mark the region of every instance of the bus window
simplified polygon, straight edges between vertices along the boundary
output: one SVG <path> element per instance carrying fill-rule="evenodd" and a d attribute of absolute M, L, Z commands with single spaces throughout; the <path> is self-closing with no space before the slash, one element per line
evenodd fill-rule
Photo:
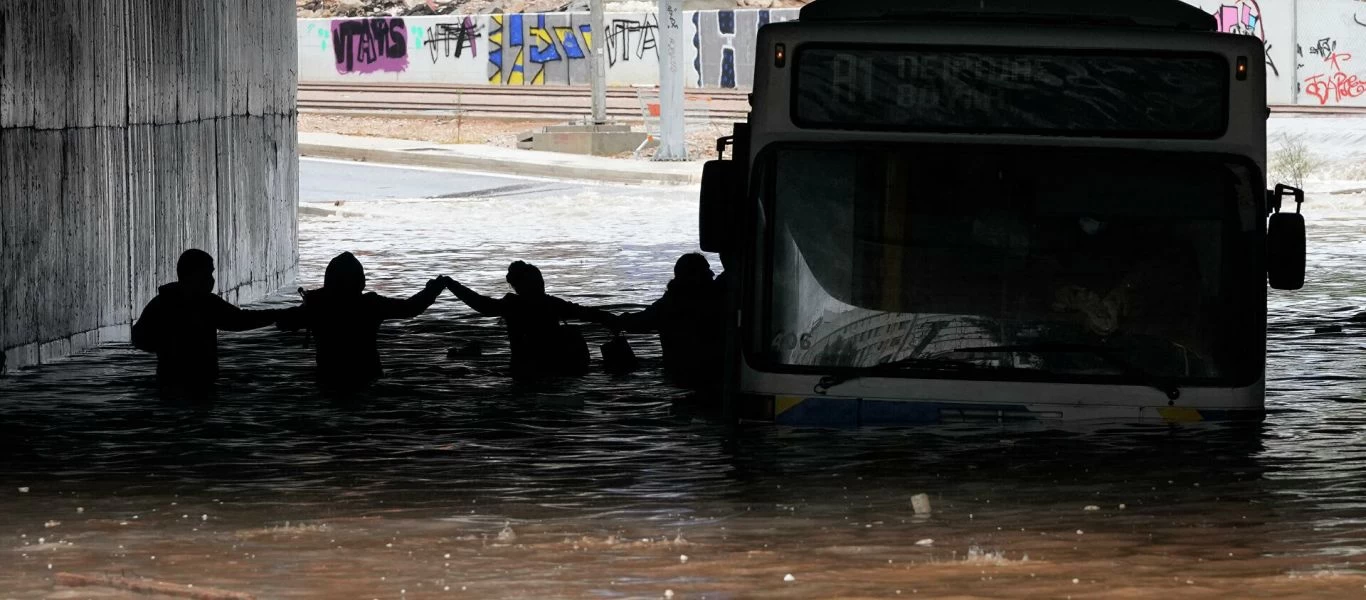
<path fill-rule="evenodd" d="M 1147 372 L 1176 378 L 1215 379 L 1246 371 L 1251 356 L 1239 348 L 1235 314 L 1252 313 L 1251 297 L 1237 296 L 1227 282 L 1256 254 L 1240 224 L 1238 195 L 1256 187 L 1238 180 L 1250 171 L 1214 157 L 1031 147 L 944 145 L 783 146 L 766 154 L 773 170 L 768 329 L 757 349 L 775 367 L 868 367 L 893 360 L 946 353 L 961 347 L 1045 342 L 1095 345 L 1122 350 Z M 1084 355 L 992 356 L 993 366 L 1080 375 L 1109 373 L 1114 367 Z"/>

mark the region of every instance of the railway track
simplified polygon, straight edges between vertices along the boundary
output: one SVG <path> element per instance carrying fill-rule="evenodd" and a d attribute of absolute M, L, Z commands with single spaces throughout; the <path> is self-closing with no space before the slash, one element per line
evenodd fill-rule
<path fill-rule="evenodd" d="M 591 112 L 591 94 L 587 88 L 564 86 L 526 86 L 402 84 L 299 83 L 298 106 L 301 111 L 337 113 L 398 113 L 438 115 L 459 114 L 474 118 L 545 119 L 554 120 L 589 116 Z M 730 121 L 743 120 L 748 111 L 747 92 L 730 90 L 694 90 L 685 93 L 685 114 L 689 119 Z M 643 120 L 642 105 L 637 87 L 611 87 L 607 93 L 608 117 L 618 120 Z"/>

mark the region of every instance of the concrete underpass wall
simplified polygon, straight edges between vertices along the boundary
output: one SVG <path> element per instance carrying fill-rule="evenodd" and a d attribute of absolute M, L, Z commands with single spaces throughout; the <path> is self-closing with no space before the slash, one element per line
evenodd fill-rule
<path fill-rule="evenodd" d="M 131 322 L 161 283 L 175 280 L 174 262 L 184 248 L 199 247 L 216 256 L 219 291 L 234 303 L 257 298 L 292 281 L 297 263 L 296 90 L 294 4 L 272 0 L 5 0 L 0 3 L 0 348 L 8 351 L 10 367 L 52 359 L 100 342 L 127 339 Z"/>
<path fill-rule="evenodd" d="M 298 23 L 300 81 L 310 82 L 423 83 L 514 85 L 588 85 L 587 50 L 596 38 L 606 40 L 609 85 L 658 85 L 658 19 L 655 13 L 607 13 L 605 35 L 594 35 L 586 12 L 507 15 L 453 15 L 429 17 L 338 19 L 300 19 Z M 1259 37 L 1266 49 L 1269 104 L 1339 105 L 1366 106 L 1366 4 L 1363 0 L 1184 0 L 1214 15 L 1221 31 Z M 684 12 L 686 83 L 692 88 L 750 88 L 757 30 L 763 24 L 797 19 L 799 9 L 744 9 Z"/>

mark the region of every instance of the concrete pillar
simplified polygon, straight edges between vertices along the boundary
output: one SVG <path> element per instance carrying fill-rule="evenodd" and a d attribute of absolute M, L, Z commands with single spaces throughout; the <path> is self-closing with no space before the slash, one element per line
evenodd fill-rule
<path fill-rule="evenodd" d="M 129 324 L 159 284 L 174 280 L 174 261 L 185 248 L 198 247 L 216 255 L 220 290 L 233 302 L 253 299 L 292 280 L 297 262 L 297 165 L 294 61 L 278 59 L 297 55 L 294 5 L 276 0 L 174 0 L 6 0 L 0 3 L 0 242 L 0 349 L 7 352 L 11 367 L 55 358 L 100 342 L 127 339 Z"/>
<path fill-rule="evenodd" d="M 660 146 L 654 155 L 654 160 L 688 160 L 685 127 L 684 87 L 686 70 L 684 56 L 685 51 L 684 30 L 685 19 L 682 8 L 682 0 L 658 0 L 660 81 Z"/>

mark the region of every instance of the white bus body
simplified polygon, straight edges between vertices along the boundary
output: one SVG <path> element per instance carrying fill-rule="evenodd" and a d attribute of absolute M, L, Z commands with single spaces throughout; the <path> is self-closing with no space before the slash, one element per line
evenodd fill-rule
<path fill-rule="evenodd" d="M 1266 300 L 1268 195 L 1265 191 L 1266 117 L 1263 47 L 1257 39 L 1178 27 L 962 18 L 807 19 L 764 26 L 759 32 L 750 121 L 735 128 L 733 160 L 713 161 L 703 185 L 702 247 L 724 254 L 736 317 L 728 328 L 728 416 L 797 425 L 837 426 L 977 419 L 1260 419 L 1263 414 Z"/>

